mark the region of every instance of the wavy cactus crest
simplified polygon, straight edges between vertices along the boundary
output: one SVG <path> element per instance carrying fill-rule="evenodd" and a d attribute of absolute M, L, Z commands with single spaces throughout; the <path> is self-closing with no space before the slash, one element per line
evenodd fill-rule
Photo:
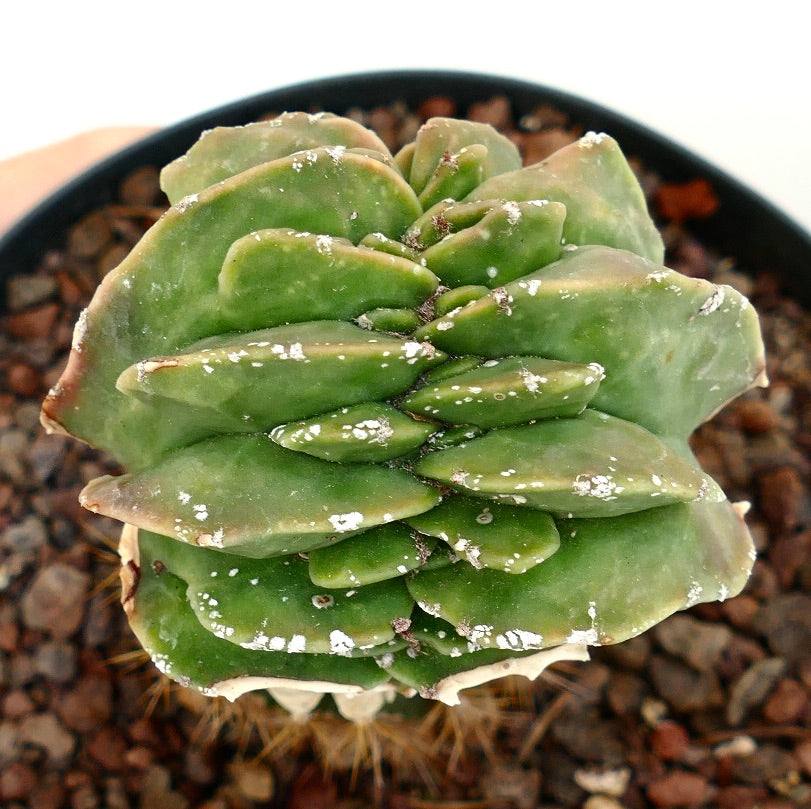
<path fill-rule="evenodd" d="M 691 431 L 730 399 L 763 379 L 764 358 L 756 313 L 738 292 L 665 269 L 662 245 L 634 176 L 614 140 L 591 133 L 537 165 L 522 169 L 515 146 L 486 125 L 433 118 L 394 159 L 374 133 L 338 116 L 294 113 L 263 123 L 208 132 L 161 176 L 173 206 L 103 283 L 77 325 L 68 368 L 44 404 L 43 422 L 112 453 L 129 472 L 92 481 L 80 496 L 85 507 L 126 522 L 121 545 L 124 608 L 141 643 L 164 673 L 207 694 L 231 697 L 261 687 L 298 712 L 328 692 L 349 716 L 366 717 L 396 691 L 456 703 L 460 689 L 514 672 L 533 677 L 556 658 L 584 659 L 588 645 L 618 642 L 640 633 L 676 610 L 739 592 L 751 568 L 754 550 L 741 516 L 694 460 L 686 442 Z"/>

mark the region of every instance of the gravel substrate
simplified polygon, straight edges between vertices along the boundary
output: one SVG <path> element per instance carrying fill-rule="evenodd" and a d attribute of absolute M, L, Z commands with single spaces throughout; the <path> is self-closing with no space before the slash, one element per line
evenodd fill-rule
<path fill-rule="evenodd" d="M 472 693 L 460 711 L 438 707 L 421 719 L 384 719 L 364 736 L 328 714 L 305 726 L 294 725 L 250 695 L 233 707 L 172 688 L 140 654 L 116 600 L 116 523 L 81 511 L 77 491 L 94 476 L 118 471 L 111 461 L 71 439 L 44 435 L 38 421 L 40 401 L 64 367 L 75 320 L 104 273 L 116 265 L 165 207 L 154 167 L 144 167 L 122 181 L 118 203 L 86 216 L 69 231 L 64 247 L 47 252 L 33 271 L 7 281 L 7 312 L 0 321 L 0 805 L 9 809 L 152 809 L 283 807 L 294 809 L 380 805 L 397 809 L 477 809 L 699 807 L 779 809 L 811 806 L 811 343 L 811 315 L 783 294 L 769 267 L 738 266 L 734 257 L 720 256 L 690 235 L 690 220 L 712 213 L 716 201 L 705 181 L 670 187 L 640 170 L 641 180 L 663 225 L 671 268 L 733 285 L 750 297 L 762 316 L 771 387 L 750 391 L 697 432 L 693 445 L 702 463 L 733 499 L 752 503 L 748 519 L 760 555 L 745 593 L 724 603 L 696 606 L 630 642 L 594 650 L 591 663 L 559 665 L 536 684 L 505 683 L 503 688 Z M 510 132 L 530 163 L 583 134 L 555 109 L 541 108 L 516 123 L 504 98 L 459 111 L 449 99 L 433 98 L 414 115 L 399 106 L 349 114 L 374 128 L 394 147 L 411 139 L 423 117 L 462 113 Z"/>

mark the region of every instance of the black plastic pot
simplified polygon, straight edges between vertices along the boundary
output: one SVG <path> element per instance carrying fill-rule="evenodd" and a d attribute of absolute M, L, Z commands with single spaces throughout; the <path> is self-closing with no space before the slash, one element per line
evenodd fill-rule
<path fill-rule="evenodd" d="M 0 238 L 0 278 L 32 271 L 44 250 L 61 244 L 67 228 L 88 212 L 113 200 L 120 179 L 135 168 L 147 164 L 161 166 L 185 151 L 207 127 L 247 123 L 270 111 L 325 109 L 341 114 L 351 107 L 369 108 L 401 100 L 412 106 L 433 95 L 451 96 L 462 110 L 471 103 L 499 95 L 507 96 L 517 117 L 545 102 L 563 111 L 584 128 L 609 132 L 620 142 L 626 154 L 640 158 L 644 164 L 670 182 L 683 182 L 699 177 L 709 181 L 721 203 L 716 214 L 690 227 L 708 246 L 734 258 L 742 269 L 769 269 L 781 278 L 785 289 L 811 306 L 811 235 L 768 202 L 717 168 L 637 123 L 591 102 L 536 84 L 485 75 L 430 71 L 358 74 L 309 82 L 260 94 L 210 111 L 158 132 L 103 161 L 56 192 Z M 4 284 L 0 284 L 0 303 L 4 303 Z"/>

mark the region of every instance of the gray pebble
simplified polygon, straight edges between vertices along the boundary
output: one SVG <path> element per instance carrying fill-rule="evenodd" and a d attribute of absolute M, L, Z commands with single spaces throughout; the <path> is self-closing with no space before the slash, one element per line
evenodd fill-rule
<path fill-rule="evenodd" d="M 88 574 L 66 564 L 57 562 L 39 571 L 24 594 L 21 601 L 23 623 L 29 628 L 49 631 L 54 638 L 65 638 L 77 630 L 83 618 L 90 578 Z"/>
<path fill-rule="evenodd" d="M 698 671 L 707 672 L 712 670 L 718 663 L 732 636 L 730 629 L 725 625 L 700 621 L 689 615 L 675 614 L 654 629 L 656 638 L 665 650 L 686 662 Z"/>
<path fill-rule="evenodd" d="M 34 662 L 37 672 L 52 681 L 62 684 L 68 683 L 75 677 L 78 666 L 78 658 L 76 646 L 68 642 L 51 640 L 41 644 L 34 654 Z"/>
<path fill-rule="evenodd" d="M 42 519 L 35 515 L 28 515 L 22 521 L 9 525 L 0 535 L 0 548 L 4 548 L 14 553 L 30 554 L 36 552 L 47 544 L 47 529 Z"/>
<path fill-rule="evenodd" d="M 7 283 L 7 303 L 9 311 L 16 312 L 45 301 L 56 293 L 58 286 L 55 276 L 50 275 L 19 275 L 10 277 Z"/>
<path fill-rule="evenodd" d="M 10 429 L 0 434 L 0 473 L 4 474 L 13 483 L 24 483 L 27 479 L 27 474 L 24 459 L 29 440 L 27 435 L 24 431 L 17 429 Z"/>
<path fill-rule="evenodd" d="M 786 669 L 786 661 L 780 658 L 767 658 L 754 662 L 733 684 L 730 691 L 730 696 L 726 709 L 727 720 L 733 725 L 739 725 L 746 716 L 750 709 L 760 704 Z"/>
<path fill-rule="evenodd" d="M 61 723 L 53 713 L 42 713 L 27 716 L 19 724 L 19 738 L 21 742 L 39 747 L 44 750 L 49 761 L 52 765 L 57 766 L 67 763 L 73 754 L 76 742 L 75 738 Z"/>
<path fill-rule="evenodd" d="M 41 432 L 27 449 L 26 456 L 33 479 L 40 483 L 44 482 L 58 469 L 63 465 L 63 461 L 67 452 L 69 440 L 67 436 L 59 435 L 47 435 Z"/>

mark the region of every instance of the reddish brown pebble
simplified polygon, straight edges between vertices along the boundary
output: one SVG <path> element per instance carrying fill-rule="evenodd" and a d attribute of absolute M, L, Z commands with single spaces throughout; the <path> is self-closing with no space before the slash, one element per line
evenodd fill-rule
<path fill-rule="evenodd" d="M 421 118 L 428 119 L 434 117 L 455 117 L 457 109 L 456 102 L 452 99 L 445 96 L 435 96 L 424 100 L 418 109 L 418 113 Z"/>
<path fill-rule="evenodd" d="M 37 782 L 37 776 L 31 768 L 20 762 L 15 761 L 5 767 L 0 775 L 0 797 L 6 800 L 18 800 L 27 798 L 34 788 Z"/>
<path fill-rule="evenodd" d="M 651 782 L 648 787 L 647 792 L 648 797 L 657 807 L 688 807 L 697 806 L 707 801 L 708 783 L 705 777 L 688 771 L 676 770 Z"/>
<path fill-rule="evenodd" d="M 146 166 L 135 170 L 125 177 L 119 188 L 119 195 L 122 202 L 131 205 L 151 205 L 156 203 L 160 197 L 159 172 L 154 166 Z"/>
<path fill-rule="evenodd" d="M 769 792 L 764 788 L 739 785 L 733 785 L 724 788 L 720 791 L 716 799 L 718 809 L 755 809 L 761 805 L 763 800 L 767 799 Z"/>
<path fill-rule="evenodd" d="M 676 761 L 681 759 L 689 747 L 690 743 L 689 735 L 682 725 L 672 720 L 664 720 L 656 724 L 650 735 L 650 744 L 654 753 L 662 759 Z"/>
<path fill-rule="evenodd" d="M 119 732 L 113 726 L 104 726 L 93 738 L 87 746 L 87 753 L 107 771 L 118 771 L 125 769 L 126 757 L 126 742 Z"/>
<path fill-rule="evenodd" d="M 744 594 L 723 603 L 721 607 L 722 612 L 729 622 L 738 629 L 748 629 L 751 625 L 753 619 L 759 608 L 759 605 L 756 599 L 748 595 Z"/>
<path fill-rule="evenodd" d="M 681 184 L 664 183 L 659 187 L 655 202 L 655 207 L 660 215 L 677 223 L 693 219 L 705 218 L 713 214 L 718 209 L 719 203 L 718 199 L 715 195 L 709 182 L 701 177 Z"/>
<path fill-rule="evenodd" d="M 68 249 L 71 254 L 80 258 L 92 258 L 98 255 L 111 239 L 112 234 L 105 216 L 99 212 L 95 212 L 86 216 L 70 229 L 68 236 Z"/>
<path fill-rule="evenodd" d="M 790 677 L 779 681 L 763 708 L 763 714 L 766 719 L 775 724 L 790 723 L 799 719 L 803 714 L 809 702 L 808 694 L 803 685 Z"/>
<path fill-rule="evenodd" d="M 738 403 L 734 410 L 742 428 L 753 433 L 760 433 L 769 431 L 779 426 L 780 417 L 771 404 L 761 399 L 746 399 Z"/>
<path fill-rule="evenodd" d="M 22 690 L 14 690 L 6 694 L 2 702 L 2 714 L 9 719 L 16 719 L 31 713 L 35 710 L 35 705 L 26 692 Z"/>
<path fill-rule="evenodd" d="M 507 98 L 503 96 L 496 96 L 485 102 L 473 103 L 468 110 L 468 118 L 474 121 L 488 124 L 497 129 L 503 130 L 511 126 L 512 120 L 511 104 Z"/>
<path fill-rule="evenodd" d="M 59 303 L 49 303 L 30 310 L 10 315 L 5 320 L 5 327 L 10 335 L 19 339 L 27 340 L 46 337 L 50 335 L 60 311 Z"/>
<path fill-rule="evenodd" d="M 6 374 L 8 388 L 13 392 L 24 397 L 32 397 L 39 391 L 40 383 L 39 373 L 34 368 L 24 363 L 16 362 L 9 365 Z"/>
<path fill-rule="evenodd" d="M 525 163 L 531 165 L 542 161 L 559 149 L 575 141 L 577 136 L 573 133 L 562 129 L 552 129 L 539 132 L 520 133 L 515 137 L 516 144 L 521 152 Z"/>
<path fill-rule="evenodd" d="M 793 467 L 785 466 L 770 471 L 760 475 L 758 481 L 760 492 L 760 506 L 772 530 L 778 533 L 795 530 L 799 526 L 801 519 L 800 515 L 804 500 L 808 495 L 797 471 Z"/>
<path fill-rule="evenodd" d="M 154 759 L 154 753 L 148 748 L 141 745 L 138 745 L 126 751 L 125 758 L 127 766 L 133 769 L 143 771 L 147 770 L 151 765 Z"/>

